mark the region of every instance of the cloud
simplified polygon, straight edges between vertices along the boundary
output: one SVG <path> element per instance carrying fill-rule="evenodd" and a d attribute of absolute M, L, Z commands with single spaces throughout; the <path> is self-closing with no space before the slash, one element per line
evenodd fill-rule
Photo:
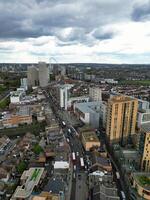
<path fill-rule="evenodd" d="M 147 0 L 147 1 L 136 4 L 133 10 L 132 15 L 132 20 L 137 21 L 149 21 L 150 19 L 150 0 Z"/>
<path fill-rule="evenodd" d="M 0 0 L 0 62 L 36 62 L 40 60 L 49 61 L 49 57 L 53 56 L 60 62 L 115 62 L 119 63 L 124 62 L 141 62 L 142 58 L 144 62 L 150 62 L 150 58 L 147 56 L 150 54 L 149 34 L 150 36 L 149 11 L 149 0 L 108 0 L 81 0 L 32 0 L 28 1 L 24 0 Z"/>

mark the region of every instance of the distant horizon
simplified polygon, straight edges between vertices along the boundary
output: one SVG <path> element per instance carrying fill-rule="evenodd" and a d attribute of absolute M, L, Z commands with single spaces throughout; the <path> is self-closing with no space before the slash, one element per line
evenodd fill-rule
<path fill-rule="evenodd" d="M 150 65 L 150 63 L 120 63 L 122 64 L 114 63 L 100 63 L 88 62 L 90 63 L 86 62 L 88 63 L 84 62 L 78 62 L 74 63 L 76 62 L 71 63 L 67 62 L 69 63 L 65 62 L 67 63 L 58 63 L 60 62 L 56 63 L 49 63 L 44 61 L 41 61 L 37 62 L 23 62 L 25 63 L 21 62 L 7 62 L 9 63 L 5 62 L 0 62 L 0 66 L 2 64 L 38 64 L 40 62 L 45 62 L 47 64 L 55 64 L 53 65 L 61 64 L 65 64 L 63 65 L 68 64 L 88 64 L 92 65 L 90 64 L 101 65 Z"/>

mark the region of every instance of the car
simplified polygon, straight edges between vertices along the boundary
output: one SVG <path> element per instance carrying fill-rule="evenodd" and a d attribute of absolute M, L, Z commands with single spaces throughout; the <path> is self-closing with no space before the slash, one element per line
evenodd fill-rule
<path fill-rule="evenodd" d="M 79 156 L 79 152 L 76 152 L 77 156 Z"/>

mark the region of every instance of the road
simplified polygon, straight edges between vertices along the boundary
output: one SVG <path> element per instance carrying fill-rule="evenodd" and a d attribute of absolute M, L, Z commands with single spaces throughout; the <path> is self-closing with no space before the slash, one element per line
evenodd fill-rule
<path fill-rule="evenodd" d="M 85 168 L 87 168 L 86 164 L 85 167 L 81 167 L 80 158 L 83 158 L 85 163 L 86 159 L 85 152 L 81 142 L 79 138 L 78 139 L 78 134 L 75 129 L 72 125 L 69 120 L 64 122 L 67 124 L 64 127 L 63 125 L 63 130 L 65 137 L 69 139 L 70 150 L 75 153 L 75 161 L 72 161 L 73 166 L 72 181 L 71 195 L 70 199 L 73 200 L 86 200 L 88 196 L 87 177 L 87 172 Z M 45 90 L 45 94 L 46 96 L 49 100 L 51 108 L 53 111 L 53 112 L 60 124 L 61 125 L 62 125 L 63 117 L 63 111 L 59 109 L 57 104 L 54 99 L 50 96 L 49 96 L 47 92 Z M 60 113 L 61 111 L 61 115 Z"/>

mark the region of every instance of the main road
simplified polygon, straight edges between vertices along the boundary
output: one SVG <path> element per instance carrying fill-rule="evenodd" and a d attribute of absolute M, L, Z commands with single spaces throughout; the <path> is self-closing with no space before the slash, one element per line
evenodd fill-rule
<path fill-rule="evenodd" d="M 74 151 L 75 156 L 75 160 L 72 162 L 73 166 L 72 181 L 71 195 L 70 199 L 73 200 L 87 200 L 88 196 L 87 175 L 88 177 L 86 161 L 85 151 L 80 140 L 78 136 L 78 134 L 74 127 L 70 124 L 70 121 L 65 121 L 65 128 L 63 125 L 63 131 L 66 138 L 67 139 L 70 146 L 71 152 L 72 154 Z M 45 95 L 49 100 L 51 108 L 52 109 L 54 114 L 61 125 L 64 120 L 63 118 L 63 114 L 62 113 L 65 112 L 61 110 L 61 116 L 59 113 L 60 113 L 60 110 L 55 100 L 52 96 L 47 93 L 49 92 L 44 91 Z M 85 167 L 81 166 L 80 158 L 83 158 L 84 160 L 84 166 Z"/>

